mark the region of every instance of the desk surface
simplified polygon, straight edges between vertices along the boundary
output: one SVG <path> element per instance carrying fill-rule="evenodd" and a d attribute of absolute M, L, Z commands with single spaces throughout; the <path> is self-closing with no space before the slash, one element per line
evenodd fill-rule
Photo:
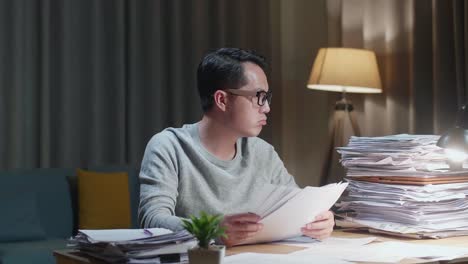
<path fill-rule="evenodd" d="M 388 236 L 365 233 L 334 231 L 333 233 L 333 237 L 356 238 L 374 236 L 378 237 L 380 241 L 399 241 L 411 243 L 433 245 L 438 245 L 457 246 L 468 247 L 468 236 L 456 237 L 441 239 L 427 239 L 421 240 L 415 239 L 399 238 Z M 258 245 L 254 245 L 238 246 L 227 249 L 226 255 L 231 255 L 248 252 L 280 254 L 286 254 L 303 249 L 300 247 L 272 244 L 260 244 Z M 103 262 L 86 256 L 75 250 L 56 250 L 54 254 L 57 264 L 102 264 Z M 440 263 L 438 262 L 433 262 L 417 259 L 407 259 L 400 263 L 408 264 L 409 263 Z M 443 263 L 468 263 L 468 255 L 466 257 Z"/>

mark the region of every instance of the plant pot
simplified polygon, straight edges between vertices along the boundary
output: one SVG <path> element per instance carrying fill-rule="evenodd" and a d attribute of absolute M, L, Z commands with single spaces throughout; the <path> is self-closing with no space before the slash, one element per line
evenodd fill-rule
<path fill-rule="evenodd" d="M 213 245 L 208 249 L 206 249 L 198 247 L 188 250 L 189 262 L 189 264 L 222 264 L 225 253 L 225 246 L 217 245 Z"/>

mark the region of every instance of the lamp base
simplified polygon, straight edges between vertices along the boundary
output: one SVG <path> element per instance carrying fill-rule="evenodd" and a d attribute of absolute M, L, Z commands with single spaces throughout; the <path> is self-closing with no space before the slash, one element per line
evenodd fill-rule
<path fill-rule="evenodd" d="M 325 162 L 322 171 L 321 180 L 320 184 L 323 185 L 343 180 L 345 173 L 344 169 L 339 162 L 340 157 L 334 148 L 339 147 L 346 146 L 351 136 L 361 136 L 360 128 L 358 124 L 357 119 L 354 112 L 354 108 L 351 101 L 343 97 L 335 103 L 335 109 L 332 117 L 330 121 L 330 141 Z"/>
<path fill-rule="evenodd" d="M 345 111 L 352 112 L 354 109 L 353 105 L 351 101 L 347 99 L 343 96 L 340 100 L 336 101 L 335 106 L 335 112 L 336 110 L 341 111 Z"/>

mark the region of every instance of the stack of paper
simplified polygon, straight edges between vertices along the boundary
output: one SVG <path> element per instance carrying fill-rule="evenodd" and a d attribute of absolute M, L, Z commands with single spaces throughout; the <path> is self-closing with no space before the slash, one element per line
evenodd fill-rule
<path fill-rule="evenodd" d="M 430 135 L 393 135 L 393 136 L 369 138 L 352 137 L 348 146 L 338 150 L 342 155 L 342 163 L 347 169 L 347 178 L 349 185 L 347 192 L 336 205 L 338 214 L 344 219 L 337 219 L 337 226 L 355 228 L 365 228 L 378 232 L 398 234 L 413 237 L 432 237 L 436 238 L 468 234 L 468 175 L 467 171 L 460 171 L 454 172 L 448 171 L 448 166 L 442 149 L 436 146 L 438 136 Z"/>
<path fill-rule="evenodd" d="M 348 146 L 336 148 L 342 157 L 341 161 L 343 166 L 347 168 L 347 177 L 374 176 L 407 176 L 411 177 L 428 175 L 440 173 L 447 173 L 449 169 L 444 151 L 435 145 L 440 136 L 434 135 L 415 135 L 401 134 L 382 137 L 351 137 Z"/>
<path fill-rule="evenodd" d="M 337 220 L 338 225 L 344 227 L 366 227 L 387 232 L 404 234 L 416 237 L 443 237 L 468 234 L 468 198 L 468 183 L 432 185 L 421 186 L 374 183 L 369 182 L 349 180 L 348 192 L 336 205 L 340 216 L 344 217 L 344 221 Z"/>
<path fill-rule="evenodd" d="M 186 231 L 174 232 L 161 228 L 153 228 L 149 229 L 125 229 L 103 230 L 79 230 L 78 234 L 70 240 L 69 246 L 76 248 L 89 255 L 111 263 L 161 263 L 168 258 L 172 260 L 177 259 L 170 262 L 182 262 L 187 260 L 187 250 L 194 247 L 197 243 L 193 236 Z"/>

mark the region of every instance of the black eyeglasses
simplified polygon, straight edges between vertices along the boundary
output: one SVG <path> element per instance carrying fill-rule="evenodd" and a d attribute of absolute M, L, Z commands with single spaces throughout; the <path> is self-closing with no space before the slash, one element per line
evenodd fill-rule
<path fill-rule="evenodd" d="M 265 91 L 250 91 L 235 89 L 226 89 L 225 91 L 231 94 L 240 96 L 249 97 L 257 97 L 257 104 L 262 107 L 268 100 L 268 104 L 271 105 L 272 97 L 272 92 L 271 90 L 267 92 Z"/>

